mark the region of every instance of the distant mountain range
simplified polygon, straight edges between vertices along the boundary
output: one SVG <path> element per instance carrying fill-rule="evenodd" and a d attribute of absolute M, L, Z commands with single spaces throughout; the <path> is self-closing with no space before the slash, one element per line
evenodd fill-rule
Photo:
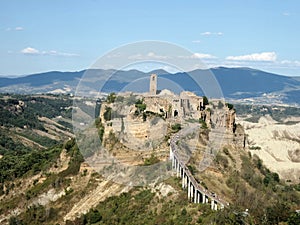
<path fill-rule="evenodd" d="M 170 89 L 176 92 L 183 90 L 193 91 L 199 95 L 206 95 L 210 97 L 219 97 L 223 95 L 226 99 L 236 100 L 255 101 L 269 103 L 289 103 L 300 104 L 300 81 L 299 77 L 293 77 L 283 76 L 249 68 L 231 68 L 220 67 L 207 70 L 198 69 L 193 71 L 173 74 L 167 72 L 163 70 L 157 70 L 146 73 L 136 70 L 122 71 L 97 69 L 74 72 L 63 72 L 55 71 L 30 75 L 22 77 L 12 78 L 0 78 L 0 92 L 17 93 L 75 93 L 77 88 L 90 93 L 100 92 L 108 92 L 129 91 L 144 92 L 148 91 L 149 83 L 149 75 L 155 72 L 158 76 L 158 89 Z"/>

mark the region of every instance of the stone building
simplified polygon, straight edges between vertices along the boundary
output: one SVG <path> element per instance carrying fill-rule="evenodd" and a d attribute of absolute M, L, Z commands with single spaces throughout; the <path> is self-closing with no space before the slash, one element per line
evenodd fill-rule
<path fill-rule="evenodd" d="M 144 98 L 144 102 L 147 106 L 147 111 L 149 111 L 160 114 L 164 114 L 165 118 L 169 118 L 172 116 L 171 113 L 171 109 L 172 107 L 168 98 L 164 98 L 158 95 L 152 96 L 154 95 L 149 95 L 151 96 L 145 96 Z"/>
<path fill-rule="evenodd" d="M 179 96 L 169 91 L 169 92 L 163 90 L 157 95 L 157 74 L 151 74 L 150 79 L 150 84 L 149 95 L 144 96 L 144 101 L 147 106 L 147 110 L 157 113 L 164 113 L 165 118 L 184 118 L 188 117 L 192 118 L 199 119 L 204 108 L 203 105 L 203 98 L 198 96 L 191 92 L 187 91 L 181 92 Z"/>

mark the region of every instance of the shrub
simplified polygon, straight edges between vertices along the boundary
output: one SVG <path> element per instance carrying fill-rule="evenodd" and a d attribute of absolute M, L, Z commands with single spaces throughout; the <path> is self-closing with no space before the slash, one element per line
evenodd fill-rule
<path fill-rule="evenodd" d="M 145 159 L 144 164 L 146 166 L 155 164 L 159 162 L 160 160 L 153 154 L 151 154 L 150 158 Z"/>
<path fill-rule="evenodd" d="M 229 103 L 226 103 L 226 106 L 230 109 L 228 110 L 232 110 L 234 107 L 234 105 Z"/>
<path fill-rule="evenodd" d="M 181 130 L 181 124 L 177 123 L 171 126 L 172 131 L 176 133 L 177 132 L 180 130 Z"/>
<path fill-rule="evenodd" d="M 113 91 L 112 93 L 110 93 L 107 97 L 107 103 L 114 103 L 116 99 L 117 96 L 116 95 Z"/>
<path fill-rule="evenodd" d="M 106 121 L 110 121 L 112 116 L 112 109 L 113 108 L 109 107 L 106 106 L 104 114 L 103 114 L 105 122 Z"/>

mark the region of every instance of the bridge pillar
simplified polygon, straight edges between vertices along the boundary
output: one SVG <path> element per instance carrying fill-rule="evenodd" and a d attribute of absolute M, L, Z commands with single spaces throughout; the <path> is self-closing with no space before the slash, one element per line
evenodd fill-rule
<path fill-rule="evenodd" d="M 176 162 L 178 162 L 177 171 L 177 177 L 180 177 L 180 171 L 181 167 L 180 166 L 179 161 Z"/>
<path fill-rule="evenodd" d="M 172 157 L 170 156 L 172 163 L 172 169 L 176 168 L 175 167 L 175 161 L 173 153 L 172 152 Z"/>
<path fill-rule="evenodd" d="M 182 180 L 182 187 L 184 190 L 185 186 L 185 171 L 183 171 Z"/>
<path fill-rule="evenodd" d="M 197 203 L 198 193 L 197 194 L 197 189 L 195 187 L 194 194 L 194 203 Z"/>
<path fill-rule="evenodd" d="M 174 164 L 173 162 L 174 165 L 173 170 L 176 170 L 176 158 L 174 156 L 173 160 Z"/>
<path fill-rule="evenodd" d="M 193 198 L 192 193 L 192 191 L 193 187 L 192 182 L 189 183 L 190 187 L 190 191 L 189 189 L 190 195 L 190 201 L 192 201 L 192 196 Z"/>
<path fill-rule="evenodd" d="M 205 204 L 206 202 L 206 197 L 204 193 L 202 193 L 202 203 Z"/>
<path fill-rule="evenodd" d="M 218 204 L 219 203 L 215 202 L 215 206 L 214 210 L 216 210 L 217 212 L 218 208 Z"/>
<path fill-rule="evenodd" d="M 211 209 L 214 210 L 214 199 L 211 199 Z"/>
<path fill-rule="evenodd" d="M 170 146 L 169 159 L 170 161 L 171 159 L 173 163 L 173 157 L 174 159 L 172 148 L 172 143 Z"/>
<path fill-rule="evenodd" d="M 193 202 L 194 194 L 194 187 L 192 183 L 191 184 L 191 190 L 190 188 L 191 196 L 191 202 Z"/>
<path fill-rule="evenodd" d="M 190 183 L 189 181 L 187 186 L 188 188 L 188 199 L 190 199 L 190 190 L 191 186 L 190 188 Z"/>
<path fill-rule="evenodd" d="M 187 175 L 185 173 L 185 187 L 189 186 L 188 185 L 188 183 L 189 179 Z"/>

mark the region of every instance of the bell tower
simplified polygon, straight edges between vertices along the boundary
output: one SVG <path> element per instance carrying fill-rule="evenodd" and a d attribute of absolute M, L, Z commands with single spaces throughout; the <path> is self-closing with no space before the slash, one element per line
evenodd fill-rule
<path fill-rule="evenodd" d="M 155 74 L 151 74 L 150 79 L 150 86 L 149 93 L 152 95 L 156 95 L 157 91 L 157 75 Z"/>

